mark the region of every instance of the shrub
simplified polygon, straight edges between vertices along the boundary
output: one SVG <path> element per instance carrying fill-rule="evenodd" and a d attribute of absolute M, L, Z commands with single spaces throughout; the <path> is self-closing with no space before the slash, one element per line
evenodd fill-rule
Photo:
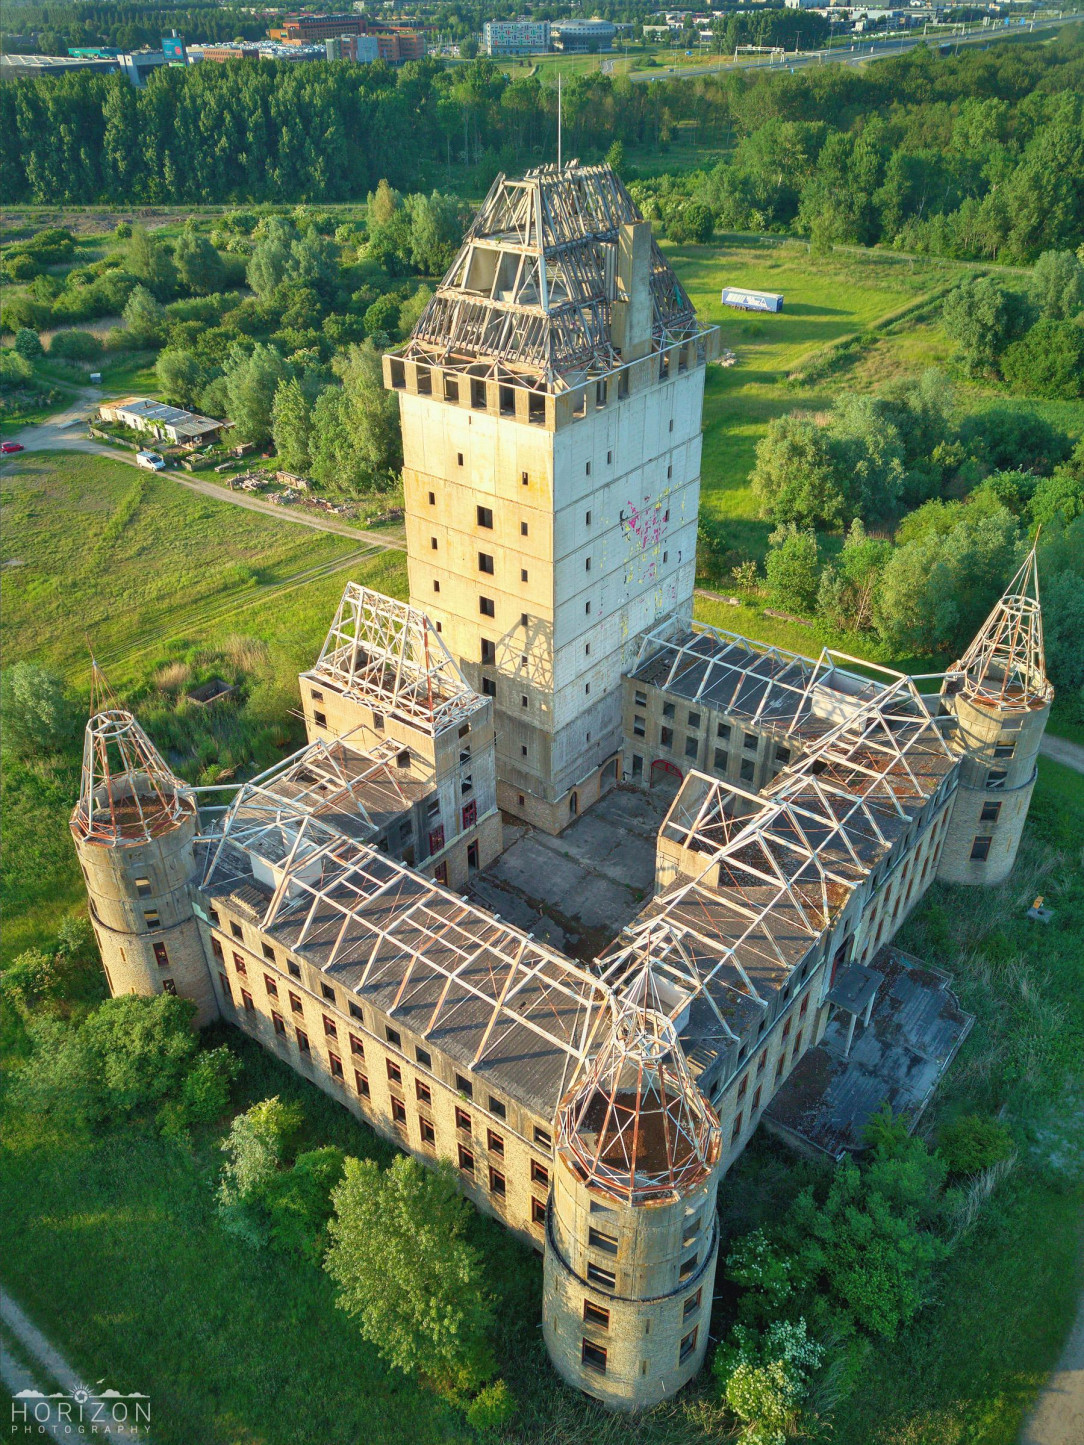
<path fill-rule="evenodd" d="M 79 1034 L 101 1087 L 106 1113 L 125 1114 L 160 1101 L 179 1087 L 199 1044 L 192 1023 L 196 1008 L 189 1000 L 167 994 L 147 998 L 129 994 L 107 1000 L 89 1015 Z"/>
<path fill-rule="evenodd" d="M 796 1427 L 800 1408 L 808 1392 L 809 1376 L 823 1363 L 824 1349 L 808 1336 L 805 1319 L 799 1318 L 796 1322 L 776 1321 L 760 1335 L 741 1325 L 735 1326 L 727 1340 L 717 1349 L 712 1368 L 722 1394 L 730 1408 L 747 1426 L 745 1438 L 752 1445 L 783 1445 Z"/>
<path fill-rule="evenodd" d="M 20 327 L 16 334 L 14 342 L 14 349 L 25 361 L 32 362 L 43 356 L 44 350 L 38 333 L 33 329 L 26 327 Z"/>
<path fill-rule="evenodd" d="M 312 1259 L 320 1259 L 326 1242 L 324 1231 L 332 1210 L 331 1193 L 343 1176 L 344 1156 L 341 1150 L 333 1146 L 326 1147 L 298 1154 L 291 1170 L 278 1172 L 269 1178 L 263 1191 L 261 1201 L 269 1219 L 271 1242 L 280 1249 L 298 1252 Z"/>
<path fill-rule="evenodd" d="M 59 751 L 71 741 L 75 725 L 75 713 L 62 679 L 56 674 L 36 664 L 23 661 L 15 663 L 0 674 L 0 718 L 3 746 L 23 755 Z"/>
<path fill-rule="evenodd" d="M 1025 336 L 1007 347 L 1002 358 L 1002 371 L 1006 381 L 1018 391 L 1050 399 L 1073 399 L 1084 394 L 1084 327 L 1072 321 L 1043 319 L 1030 329 Z"/>
<path fill-rule="evenodd" d="M 303 1117 L 299 1104 L 283 1104 L 277 1095 L 254 1105 L 234 1119 L 221 1147 L 226 1156 L 218 1191 L 218 1211 L 223 1227 L 255 1244 L 264 1244 L 269 1237 L 269 1227 L 261 1209 L 290 1141 L 301 1126 Z"/>
<path fill-rule="evenodd" d="M 765 565 L 769 593 L 773 602 L 778 606 L 804 612 L 812 610 L 816 600 L 820 573 L 816 538 L 812 529 L 801 531 L 791 522 L 773 532 Z"/>
<path fill-rule="evenodd" d="M 49 355 L 76 361 L 89 361 L 99 356 L 102 350 L 102 343 L 98 337 L 87 331 L 73 329 L 57 331 L 52 337 L 49 348 Z"/>
<path fill-rule="evenodd" d="M 950 1174 L 965 1175 L 975 1174 L 1009 1157 L 1013 1150 L 1013 1140 L 1009 1129 L 1000 1121 L 988 1115 L 967 1114 L 942 1127 L 938 1136 L 938 1150 Z"/>
<path fill-rule="evenodd" d="M 471 1400 L 466 1412 L 467 1423 L 481 1435 L 497 1430 L 510 1420 L 515 1410 L 515 1400 L 505 1381 L 499 1378 L 486 1386 Z"/>
<path fill-rule="evenodd" d="M 32 375 L 32 368 L 30 362 L 13 349 L 3 348 L 0 352 L 0 384 L 9 387 L 16 387 L 30 379 Z"/>

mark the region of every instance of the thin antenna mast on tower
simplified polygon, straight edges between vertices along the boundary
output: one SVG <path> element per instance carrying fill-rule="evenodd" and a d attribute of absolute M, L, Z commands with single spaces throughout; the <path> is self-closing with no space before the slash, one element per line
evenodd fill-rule
<path fill-rule="evenodd" d="M 557 164 L 559 173 L 562 168 L 562 78 L 560 70 L 558 72 L 558 97 L 557 152 Z"/>

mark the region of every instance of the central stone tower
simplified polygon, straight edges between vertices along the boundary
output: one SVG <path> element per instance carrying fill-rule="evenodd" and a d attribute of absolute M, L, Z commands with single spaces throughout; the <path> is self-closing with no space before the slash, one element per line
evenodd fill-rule
<path fill-rule="evenodd" d="M 497 177 L 454 262 L 403 349 L 384 359 L 385 384 L 400 394 L 411 603 L 429 615 L 472 686 L 494 699 L 499 806 L 556 833 L 620 777 L 621 681 L 643 635 L 668 616 L 690 614 L 694 576 L 705 364 L 717 353 L 717 329 L 704 327 L 624 186 L 609 167 L 572 164 L 529 171 L 521 180 Z"/>

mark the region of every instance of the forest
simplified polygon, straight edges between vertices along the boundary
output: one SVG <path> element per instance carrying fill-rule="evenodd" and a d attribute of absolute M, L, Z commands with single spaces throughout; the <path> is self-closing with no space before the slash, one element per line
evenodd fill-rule
<path fill-rule="evenodd" d="M 705 206 L 716 228 L 789 233 L 831 243 L 888 244 L 908 251 L 1021 264 L 1049 249 L 1076 248 L 1084 238 L 1084 37 L 1067 33 L 1045 44 L 1004 44 L 946 59 L 924 48 L 860 71 L 831 65 L 773 77 L 739 72 L 643 85 L 595 73 L 568 76 L 564 92 L 565 152 L 599 159 L 616 140 L 631 153 L 645 146 L 664 155 L 680 135 L 717 161 L 712 170 L 662 182 L 663 191 Z M 138 92 L 120 76 L 72 75 L 17 80 L 0 90 L 0 144 L 9 160 L 2 187 L 6 204 L 329 202 L 357 199 L 384 177 L 401 188 L 453 178 L 454 167 L 474 167 L 459 183 L 481 189 L 499 169 L 521 168 L 549 157 L 554 149 L 556 94 L 535 74 L 511 78 L 485 59 L 452 68 L 429 59 L 401 67 L 255 62 L 162 69 Z"/>

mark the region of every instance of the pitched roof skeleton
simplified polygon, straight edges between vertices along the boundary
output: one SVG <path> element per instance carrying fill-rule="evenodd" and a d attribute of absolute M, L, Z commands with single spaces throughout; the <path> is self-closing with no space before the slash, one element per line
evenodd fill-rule
<path fill-rule="evenodd" d="M 401 357 L 451 368 L 469 368 L 473 376 L 498 378 L 550 391 L 566 390 L 623 364 L 611 341 L 611 307 L 616 295 L 616 251 L 621 225 L 644 219 L 626 188 L 608 165 L 582 165 L 576 159 L 561 167 L 550 165 L 530 170 L 521 178 L 497 177 L 466 234 L 461 249 L 422 314 Z M 651 245 L 652 336 L 656 349 L 703 334 L 689 297 L 656 244 Z"/>
<path fill-rule="evenodd" d="M 324 678 L 350 696 L 357 696 L 417 726 L 420 722 L 438 732 L 483 705 L 482 700 L 466 681 L 444 643 L 422 611 L 352 582 L 346 587 L 315 667 L 306 676 Z"/>
<path fill-rule="evenodd" d="M 953 671 L 962 674 L 958 688 L 974 703 L 997 708 L 1018 708 L 1024 710 L 1049 703 L 1053 697 L 1053 688 L 1046 675 L 1038 576 L 1036 536 L 1032 549 Z"/>

